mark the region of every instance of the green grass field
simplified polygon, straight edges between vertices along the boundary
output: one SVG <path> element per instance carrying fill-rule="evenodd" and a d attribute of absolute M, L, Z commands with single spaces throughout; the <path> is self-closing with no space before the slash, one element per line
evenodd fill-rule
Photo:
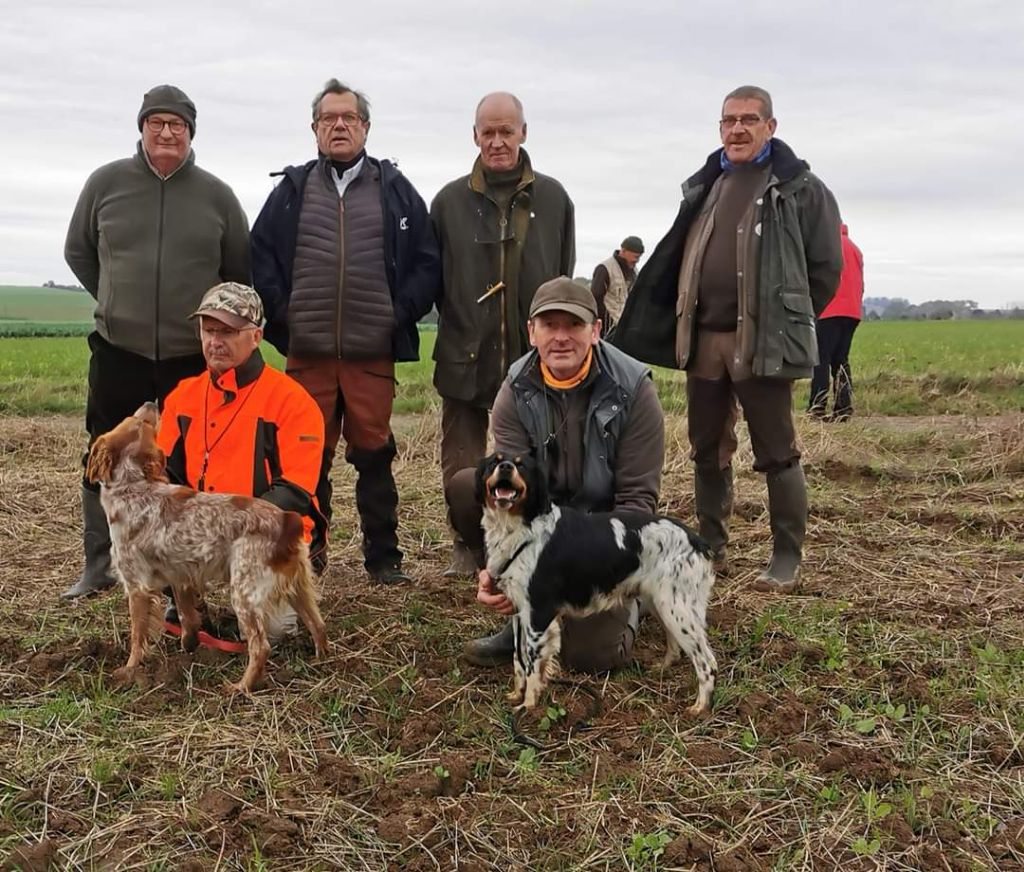
<path fill-rule="evenodd" d="M 852 358 L 858 414 L 877 415 L 996 414 L 1024 409 L 1024 321 L 864 322 L 855 336 Z M 80 412 L 84 406 L 89 351 L 84 337 L 0 337 L 0 412 L 18 415 Z M 434 331 L 422 332 L 421 362 L 399 365 L 397 412 L 420 412 L 437 399 L 431 384 Z M 664 407 L 672 412 L 685 409 L 685 378 L 680 372 L 659 371 L 656 376 Z M 798 408 L 805 406 L 809 382 L 798 382 L 796 400 Z M 282 366 L 280 355 L 266 346 L 267 358 L 273 366 Z"/>

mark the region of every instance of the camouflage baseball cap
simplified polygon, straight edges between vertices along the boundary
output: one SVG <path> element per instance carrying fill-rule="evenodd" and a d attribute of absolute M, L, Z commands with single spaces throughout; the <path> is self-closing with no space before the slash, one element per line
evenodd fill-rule
<path fill-rule="evenodd" d="M 205 293 L 197 310 L 190 315 L 190 319 L 202 315 L 209 316 L 237 329 L 262 325 L 264 316 L 262 303 L 257 293 L 252 287 L 236 282 L 226 282 L 214 286 Z"/>

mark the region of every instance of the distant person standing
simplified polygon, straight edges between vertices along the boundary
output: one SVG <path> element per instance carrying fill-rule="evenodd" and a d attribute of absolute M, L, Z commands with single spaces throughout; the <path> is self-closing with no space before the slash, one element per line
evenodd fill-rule
<path fill-rule="evenodd" d="M 474 466 L 484 454 L 491 406 L 511 364 L 528 352 L 527 320 L 534 294 L 542 283 L 562 275 L 571 276 L 575 263 L 574 206 L 562 185 L 556 179 L 536 172 L 524 147 L 528 130 L 522 104 L 513 94 L 499 92 L 486 95 L 477 105 L 472 135 L 479 151 L 470 173 L 447 183 L 435 197 L 430 212 L 441 248 L 444 290 L 439 309 L 438 333 L 434 353 L 435 366 L 434 384 L 442 399 L 441 466 L 446 495 L 452 476 L 463 468 Z M 456 532 L 451 563 L 445 577 L 469 576 L 477 570 L 473 556 Z"/>
<path fill-rule="evenodd" d="M 250 282 L 248 221 L 230 186 L 197 166 L 191 144 L 196 128 L 196 107 L 184 92 L 172 85 L 159 85 L 145 93 L 137 121 L 141 136 L 135 156 L 106 164 L 91 174 L 80 195 L 66 236 L 65 260 L 84 287 L 96 300 L 95 331 L 87 338 L 91 352 L 85 421 L 90 443 L 134 412 L 144 401 L 162 400 L 180 380 L 200 373 L 206 368 L 197 331 L 187 319 L 210 287 L 224 281 Z M 62 595 L 71 599 L 104 590 L 116 583 L 110 572 L 110 537 L 106 518 L 99 500 L 99 486 L 82 481 L 85 565 L 79 580 Z"/>
<path fill-rule="evenodd" d="M 846 421 L 853 415 L 852 394 L 852 380 L 849 357 L 853 336 L 862 318 L 862 304 L 864 288 L 862 251 L 849 239 L 847 224 L 841 225 L 843 260 L 843 268 L 838 289 L 833 299 L 818 318 L 816 325 L 819 361 L 813 372 L 808 411 L 813 416 L 832 421 Z M 833 403 L 831 414 L 827 414 L 830 376 L 832 381 Z"/>
<path fill-rule="evenodd" d="M 626 300 L 636 278 L 636 267 L 644 251 L 643 243 L 638 236 L 628 236 L 622 242 L 619 248 L 608 258 L 596 266 L 591 281 L 591 291 L 597 303 L 603 334 L 608 335 L 621 316 Z"/>

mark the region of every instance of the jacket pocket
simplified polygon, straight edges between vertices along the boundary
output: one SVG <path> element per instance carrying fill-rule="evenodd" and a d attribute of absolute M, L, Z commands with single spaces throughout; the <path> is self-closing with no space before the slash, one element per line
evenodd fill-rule
<path fill-rule="evenodd" d="M 796 367 L 813 367 L 818 363 L 817 342 L 812 304 L 808 294 L 801 292 L 784 292 L 782 296 L 784 311 L 783 340 L 782 357 L 785 364 Z"/>

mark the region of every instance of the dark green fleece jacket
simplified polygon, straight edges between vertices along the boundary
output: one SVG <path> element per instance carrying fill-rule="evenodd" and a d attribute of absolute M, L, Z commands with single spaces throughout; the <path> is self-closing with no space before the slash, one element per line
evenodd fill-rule
<path fill-rule="evenodd" d="M 228 184 L 196 166 L 193 151 L 174 173 L 162 179 L 148 163 L 140 142 L 135 156 L 104 165 L 91 174 L 81 193 L 69 226 L 65 246 L 65 261 L 96 301 L 95 321 L 97 333 L 116 347 L 156 361 L 200 353 L 201 349 L 194 325 L 188 319 L 209 287 L 224 281 L 251 282 L 248 223 L 243 209 Z"/>

